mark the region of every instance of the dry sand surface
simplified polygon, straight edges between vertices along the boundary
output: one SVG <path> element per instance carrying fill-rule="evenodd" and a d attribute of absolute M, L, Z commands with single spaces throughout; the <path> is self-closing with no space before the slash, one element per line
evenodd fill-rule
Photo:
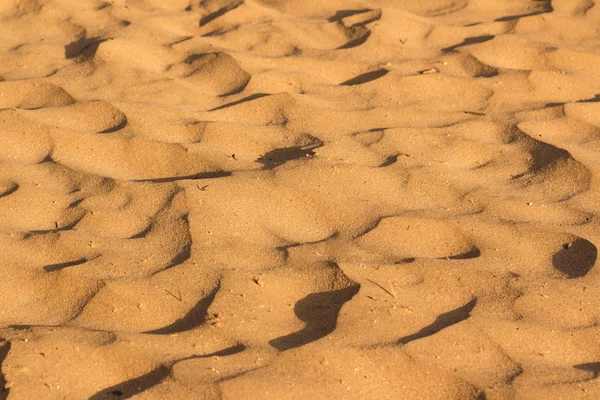
<path fill-rule="evenodd" d="M 0 395 L 0 399 L 549 399 L 600 398 L 600 272 L 595 268 L 600 231 L 600 4 L 586 0 L 0 0 Z"/>

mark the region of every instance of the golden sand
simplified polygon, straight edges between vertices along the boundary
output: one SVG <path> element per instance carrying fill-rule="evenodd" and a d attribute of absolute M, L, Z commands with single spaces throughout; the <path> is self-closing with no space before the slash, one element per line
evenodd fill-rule
<path fill-rule="evenodd" d="M 600 393 L 600 275 L 595 267 L 600 236 L 600 6 L 587 0 L 1 0 L 0 17 L 0 399 L 491 399 L 599 399 Z"/>

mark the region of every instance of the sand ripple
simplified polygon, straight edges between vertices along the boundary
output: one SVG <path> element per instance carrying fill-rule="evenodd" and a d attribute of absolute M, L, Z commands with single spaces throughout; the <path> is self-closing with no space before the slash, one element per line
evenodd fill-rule
<path fill-rule="evenodd" d="M 593 0 L 428 0 L 393 1 L 385 0 L 176 0 L 10 0 L 0 3 L 0 343 L 0 399 L 65 398 L 158 398 L 255 399 L 306 398 L 388 399 L 407 398 L 471 399 L 600 398 L 599 301 L 596 262 L 598 240 L 598 152 L 600 148 L 599 9 Z"/>

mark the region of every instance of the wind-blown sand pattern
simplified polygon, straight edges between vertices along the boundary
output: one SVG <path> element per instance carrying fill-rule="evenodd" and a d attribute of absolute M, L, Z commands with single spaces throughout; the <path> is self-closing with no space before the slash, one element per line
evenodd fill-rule
<path fill-rule="evenodd" d="M 600 275 L 595 267 L 600 236 L 600 77 L 600 7 L 592 0 L 4 0 L 0 10 L 0 399 L 185 399 L 600 399 Z"/>

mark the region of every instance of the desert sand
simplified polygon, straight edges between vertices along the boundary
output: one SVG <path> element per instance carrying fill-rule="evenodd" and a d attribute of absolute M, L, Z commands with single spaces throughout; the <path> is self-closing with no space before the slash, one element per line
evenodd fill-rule
<path fill-rule="evenodd" d="M 600 4 L 585 0 L 1 0 L 0 17 L 0 399 L 562 399 L 600 399 L 600 276 L 596 264 L 600 227 Z"/>

